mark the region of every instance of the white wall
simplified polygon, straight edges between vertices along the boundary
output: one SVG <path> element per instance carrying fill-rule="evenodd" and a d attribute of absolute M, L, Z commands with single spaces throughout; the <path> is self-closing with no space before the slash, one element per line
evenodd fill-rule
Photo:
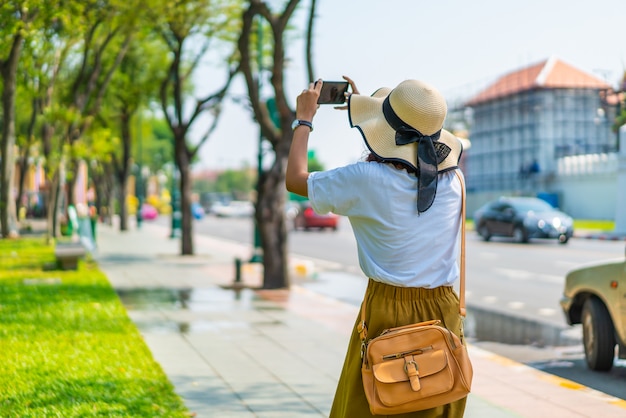
<path fill-rule="evenodd" d="M 615 219 L 617 180 L 616 172 L 609 174 L 599 174 L 584 176 L 575 176 L 559 177 L 555 183 L 554 188 L 559 196 L 560 204 L 560 209 L 577 219 L 588 219 L 611 220 Z"/>
<path fill-rule="evenodd" d="M 557 194 L 559 199 L 559 208 L 576 219 L 616 220 L 618 214 L 623 215 L 626 211 L 626 207 L 617 201 L 623 198 L 624 193 L 619 191 L 618 179 L 618 170 L 619 156 L 615 154 L 591 154 L 587 155 L 565 157 L 557 160 L 557 171 L 550 184 L 548 190 L 541 190 L 538 186 L 536 190 L 524 191 L 526 195 L 534 195 L 543 191 Z M 519 191 L 504 190 L 495 192 L 469 193 L 467 199 L 467 214 L 471 218 L 475 210 L 485 203 L 502 196 L 520 195 Z M 626 165 L 625 169 L 623 184 L 626 180 Z"/>

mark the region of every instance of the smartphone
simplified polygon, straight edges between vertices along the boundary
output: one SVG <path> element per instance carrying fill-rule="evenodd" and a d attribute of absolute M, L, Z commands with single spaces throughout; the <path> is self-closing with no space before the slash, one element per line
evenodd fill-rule
<path fill-rule="evenodd" d="M 344 93 L 348 91 L 349 83 L 346 81 L 323 81 L 321 92 L 317 102 L 319 104 L 341 104 L 345 103 L 346 98 Z"/>

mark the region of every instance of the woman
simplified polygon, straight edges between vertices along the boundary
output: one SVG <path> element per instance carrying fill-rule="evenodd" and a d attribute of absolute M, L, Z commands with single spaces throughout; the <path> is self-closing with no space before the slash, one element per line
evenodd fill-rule
<path fill-rule="evenodd" d="M 434 88 L 418 80 L 405 80 L 394 89 L 381 88 L 370 97 L 354 94 L 349 95 L 347 108 L 351 126 L 359 129 L 370 152 L 368 160 L 327 171 L 309 173 L 307 163 L 307 143 L 313 124 L 322 82 L 312 84 L 298 96 L 293 137 L 287 165 L 286 184 L 289 191 L 308 197 L 314 209 L 320 213 L 332 212 L 349 217 L 356 238 L 360 267 L 369 280 L 365 297 L 368 334 L 374 338 L 386 329 L 439 318 L 443 325 L 463 339 L 462 319 L 459 313 L 459 300 L 452 287 L 459 276 L 458 263 L 462 186 L 455 173 L 462 150 L 462 142 L 450 133 L 442 129 L 447 110 L 444 97 Z M 361 379 L 361 343 L 355 325 L 329 417 L 363 418 L 371 416 Z M 466 397 L 458 401 L 435 408 L 393 417 L 463 417 Z M 355 93 L 354 82 L 346 78 Z"/>

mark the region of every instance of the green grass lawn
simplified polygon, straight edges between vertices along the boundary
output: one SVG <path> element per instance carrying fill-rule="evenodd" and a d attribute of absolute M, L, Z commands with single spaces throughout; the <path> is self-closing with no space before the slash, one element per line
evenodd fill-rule
<path fill-rule="evenodd" d="M 81 262 L 77 271 L 45 270 L 44 266 L 54 263 L 53 248 L 36 239 L 0 240 L 0 417 L 189 417 L 188 412 L 160 367 L 155 361 L 135 326 L 130 320 L 116 294 L 103 274 L 93 262 Z"/>
<path fill-rule="evenodd" d="M 587 230 L 603 232 L 610 232 L 614 230 L 615 226 L 615 222 L 608 220 L 574 220 L 574 230 Z"/>
<path fill-rule="evenodd" d="M 615 226 L 615 222 L 608 220 L 590 220 L 574 219 L 574 230 L 577 231 L 588 230 L 586 231 L 606 232 L 610 232 L 614 230 Z M 474 230 L 474 223 L 472 219 L 466 219 L 466 228 L 469 230 Z"/>

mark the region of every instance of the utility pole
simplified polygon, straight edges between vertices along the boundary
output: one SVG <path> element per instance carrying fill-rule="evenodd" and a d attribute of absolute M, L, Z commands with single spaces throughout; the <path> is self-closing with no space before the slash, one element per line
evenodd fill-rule
<path fill-rule="evenodd" d="M 263 39 L 262 17 L 259 15 L 257 26 L 257 91 L 260 100 L 261 90 L 262 68 L 263 61 L 262 59 Z M 256 215 L 255 213 L 254 222 L 254 247 L 253 254 L 250 260 L 251 263 L 261 263 L 263 259 L 260 231 Z M 257 205 L 258 205 L 260 189 L 260 185 L 263 168 L 262 169 L 263 155 L 263 134 L 259 123 L 259 138 L 258 145 L 257 168 Z"/>
<path fill-rule="evenodd" d="M 172 163 L 171 184 L 171 190 L 170 194 L 171 204 L 171 227 L 170 238 L 175 238 L 180 236 L 182 215 L 180 209 L 180 194 L 178 189 L 177 178 L 178 172 L 174 156 L 174 162 Z"/>
<path fill-rule="evenodd" d="M 619 234 L 626 234 L 626 152 L 626 125 L 622 125 L 618 130 L 618 145 L 619 149 L 618 154 L 618 160 L 616 200 L 615 225 L 614 233 Z"/>
<path fill-rule="evenodd" d="M 138 149 L 137 168 L 135 190 L 136 196 L 138 202 L 136 211 L 136 215 L 137 229 L 141 228 L 142 220 L 143 193 L 142 164 L 142 145 L 141 122 L 141 114 L 139 110 L 137 113 L 137 131 Z"/>

